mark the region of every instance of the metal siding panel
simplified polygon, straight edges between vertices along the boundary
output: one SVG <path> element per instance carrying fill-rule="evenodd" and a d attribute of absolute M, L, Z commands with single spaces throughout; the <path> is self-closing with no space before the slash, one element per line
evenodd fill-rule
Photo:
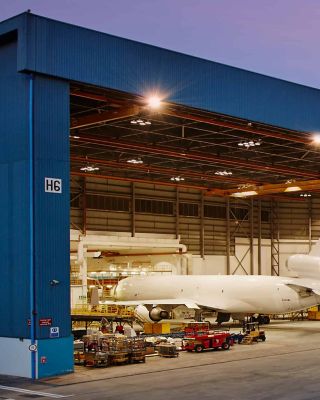
<path fill-rule="evenodd" d="M 27 24 L 29 19 L 27 12 L 14 17 L 0 23 L 0 40 L 1 42 L 1 37 L 5 37 L 9 33 L 14 31 L 18 31 L 19 33 L 17 60 L 15 67 L 15 70 L 23 70 L 27 62 Z"/>
<path fill-rule="evenodd" d="M 55 339 L 39 340 L 38 343 L 38 378 L 43 378 L 51 376 L 73 372 L 74 368 L 73 349 L 73 335 L 68 337 Z M 46 357 L 47 363 L 41 363 L 41 357 Z"/>
<path fill-rule="evenodd" d="M 29 277 L 28 258 L 29 254 L 28 237 L 29 216 L 28 179 L 28 159 L 27 118 L 27 77 L 16 72 L 17 58 L 17 46 L 15 42 L 0 45 L 0 87 L 0 179 L 1 185 L 0 208 L 2 217 L 0 227 L 0 246 L 1 268 L 0 291 L 2 298 L 0 309 L 1 320 L 0 329 L 0 336 L 13 337 L 28 337 L 28 332 L 27 320 L 29 315 L 29 288 L 28 283 Z"/>
<path fill-rule="evenodd" d="M 144 95 L 150 90 L 159 89 L 167 95 L 166 100 L 193 107 L 298 130 L 311 130 L 320 129 L 320 115 L 318 111 L 320 104 L 320 91 L 318 90 L 213 62 L 97 32 L 28 14 L 28 58 L 25 68 L 54 76 L 104 87 Z"/>
<path fill-rule="evenodd" d="M 69 156 L 69 83 L 46 78 L 35 76 L 34 111 L 35 193 L 35 250 L 37 318 L 53 318 L 53 326 L 60 326 L 60 337 L 70 336 L 70 306 L 69 302 L 70 294 L 69 255 Z M 45 177 L 62 179 L 62 194 L 45 193 Z M 38 327 L 37 338 L 49 338 L 49 327 Z M 53 279 L 58 280 L 59 284 L 55 286 L 49 284 Z"/>

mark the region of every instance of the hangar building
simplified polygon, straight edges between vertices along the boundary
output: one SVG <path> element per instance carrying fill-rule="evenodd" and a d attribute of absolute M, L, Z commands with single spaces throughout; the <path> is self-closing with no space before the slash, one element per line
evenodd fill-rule
<path fill-rule="evenodd" d="M 30 13 L 24 13 L 0 23 L 0 176 L 2 193 L 0 199 L 2 217 L 0 227 L 1 278 L 0 283 L 1 301 L 0 352 L 7 363 L 2 364 L 0 373 L 37 378 L 73 371 L 73 353 L 70 316 L 70 255 L 99 251 L 125 274 L 134 267 L 148 266 L 153 256 L 152 269 L 177 273 L 280 274 L 284 264 L 283 256 L 298 248 L 307 251 L 320 232 L 319 178 L 319 153 L 312 134 L 320 130 L 320 91 L 274 78 L 37 16 Z M 96 273 L 101 259 L 90 266 L 81 261 L 80 292 L 75 283 L 74 296 L 86 296 L 81 290 L 88 284 L 86 275 Z"/>

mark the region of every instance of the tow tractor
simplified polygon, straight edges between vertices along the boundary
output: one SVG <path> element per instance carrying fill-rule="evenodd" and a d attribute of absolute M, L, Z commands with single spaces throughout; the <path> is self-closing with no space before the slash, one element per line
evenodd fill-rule
<path fill-rule="evenodd" d="M 246 322 L 244 326 L 244 337 L 248 337 L 252 339 L 250 340 L 254 342 L 263 341 L 263 343 L 266 339 L 265 331 L 264 330 L 260 330 L 260 327 L 258 322 Z"/>
<path fill-rule="evenodd" d="M 184 345 L 183 347 L 187 352 L 195 351 L 197 354 L 205 350 L 211 350 L 220 348 L 224 350 L 228 350 L 233 343 L 233 340 L 230 333 L 226 331 L 215 331 L 209 329 L 209 324 L 205 323 L 190 323 L 185 329 Z"/>

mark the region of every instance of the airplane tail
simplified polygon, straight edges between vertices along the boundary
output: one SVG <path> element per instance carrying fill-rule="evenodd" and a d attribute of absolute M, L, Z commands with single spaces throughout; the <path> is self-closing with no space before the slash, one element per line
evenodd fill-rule
<path fill-rule="evenodd" d="M 309 253 L 309 256 L 320 257 L 320 239 L 318 239 L 318 240 L 315 245 L 314 245 Z"/>
<path fill-rule="evenodd" d="M 290 256 L 287 262 L 288 270 L 297 273 L 299 277 L 306 278 L 315 279 L 320 280 L 320 238 L 312 248 L 308 255 L 304 254 L 298 254 Z"/>

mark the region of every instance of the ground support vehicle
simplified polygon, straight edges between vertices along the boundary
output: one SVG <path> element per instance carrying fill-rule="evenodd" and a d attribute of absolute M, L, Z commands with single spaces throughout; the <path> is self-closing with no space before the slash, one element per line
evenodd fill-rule
<path fill-rule="evenodd" d="M 224 350 L 228 350 L 233 343 L 233 339 L 229 331 L 220 331 L 210 330 L 210 325 L 206 322 L 197 322 L 195 323 L 190 323 L 186 326 L 184 331 L 185 335 L 183 341 L 183 349 L 189 351 L 189 352 L 194 351 L 198 353 L 206 349 L 211 350 L 220 348 Z"/>
<path fill-rule="evenodd" d="M 228 332 L 216 331 L 218 332 L 211 331 L 205 332 L 207 333 L 199 332 L 192 336 L 188 336 L 184 338 L 184 350 L 191 352 L 192 351 L 199 353 L 205 350 L 212 350 L 220 348 L 224 350 L 228 350 L 233 343 L 233 341 L 230 333 Z"/>
<path fill-rule="evenodd" d="M 250 344 L 253 342 L 263 341 L 263 343 L 266 339 L 265 331 L 260 329 L 259 323 L 255 322 L 249 322 L 245 324 L 244 329 L 244 336 L 242 342 L 244 344 Z"/>

